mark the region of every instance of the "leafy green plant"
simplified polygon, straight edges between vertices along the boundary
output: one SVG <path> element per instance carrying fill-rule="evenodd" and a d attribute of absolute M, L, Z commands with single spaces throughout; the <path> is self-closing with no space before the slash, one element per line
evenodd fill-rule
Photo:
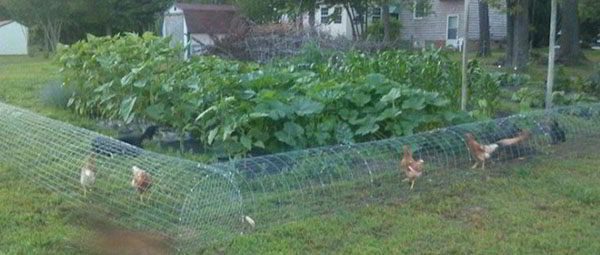
<path fill-rule="evenodd" d="M 157 37 L 149 33 L 145 33 L 141 36 L 134 34 L 127 34 L 110 37 L 96 37 L 89 35 L 86 41 L 82 41 L 60 49 L 58 61 L 62 66 L 62 71 L 64 78 L 64 83 L 80 92 L 68 102 L 79 113 L 111 118 L 120 117 L 127 121 L 132 121 L 136 114 L 143 110 L 142 106 L 153 100 L 154 93 L 160 91 L 164 79 L 178 62 L 179 52 L 176 48 L 169 47 L 169 39 Z"/>
<path fill-rule="evenodd" d="M 530 76 L 526 74 L 513 73 L 509 74 L 504 73 L 499 75 L 500 85 L 503 87 L 519 87 L 527 85 L 531 80 L 531 76 Z"/>
<path fill-rule="evenodd" d="M 384 35 L 384 30 L 383 23 L 380 21 L 375 21 L 370 24 L 368 30 L 367 34 L 368 38 L 373 40 L 380 41 L 383 39 Z M 400 34 L 402 27 L 402 23 L 398 20 L 391 19 L 390 22 L 390 40 L 394 41 L 400 39 Z"/>
<path fill-rule="evenodd" d="M 513 94 L 512 100 L 519 103 L 522 110 L 527 110 L 536 107 L 542 107 L 544 103 L 544 91 L 541 86 L 539 88 L 529 87 L 523 87 Z"/>
<path fill-rule="evenodd" d="M 558 91 L 554 91 L 553 94 L 553 103 L 557 105 L 572 105 L 578 103 L 585 103 L 596 102 L 597 98 L 593 96 L 588 95 L 585 93 L 572 92 Z"/>
<path fill-rule="evenodd" d="M 59 59 L 67 86 L 80 91 L 70 99 L 70 106 L 81 114 L 93 114 L 108 118 L 119 118 L 128 121 L 138 118 L 147 118 L 184 132 L 191 132 L 208 150 L 229 155 L 243 154 L 255 150 L 273 152 L 334 144 L 358 142 L 403 135 L 439 127 L 465 119 L 465 115 L 458 112 L 460 71 L 457 63 L 451 61 L 441 50 L 430 50 L 414 53 L 399 51 L 387 51 L 371 55 L 358 52 L 338 53 L 325 53 L 310 47 L 305 48 L 305 53 L 295 58 L 262 65 L 221 59 L 216 57 L 196 57 L 188 61 L 180 58 L 179 49 L 169 47 L 169 41 L 149 34 L 142 35 L 127 34 L 113 37 L 91 37 L 62 50 Z M 498 85 L 498 78 L 487 73 L 474 63 L 470 69 L 474 103 L 471 107 L 487 116 L 493 111 Z"/>
<path fill-rule="evenodd" d="M 469 65 L 469 73 L 471 98 L 475 100 L 476 105 L 472 106 L 473 111 L 472 113 L 476 118 L 481 119 L 489 118 L 493 116 L 494 112 L 498 109 L 499 105 L 500 84 L 505 76 L 488 72 L 481 67 L 477 61 L 472 61 Z"/>
<path fill-rule="evenodd" d="M 586 81 L 584 81 L 585 90 L 589 93 L 596 96 L 600 96 L 600 64 L 596 64 L 594 70 L 594 72 L 588 77 Z"/>

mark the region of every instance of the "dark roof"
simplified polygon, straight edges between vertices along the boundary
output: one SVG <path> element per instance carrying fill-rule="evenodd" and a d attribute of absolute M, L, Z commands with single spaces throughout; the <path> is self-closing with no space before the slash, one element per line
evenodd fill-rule
<path fill-rule="evenodd" d="M 187 27 L 189 33 L 196 34 L 200 33 L 215 34 L 225 34 L 229 32 L 234 20 L 238 20 L 239 16 L 238 10 L 235 6 L 227 5 L 216 5 L 194 4 L 179 4 L 174 5 L 183 11 Z"/>
<path fill-rule="evenodd" d="M 13 22 L 12 20 L 0 20 L 0 27 L 4 26 L 5 25 L 9 24 Z"/>

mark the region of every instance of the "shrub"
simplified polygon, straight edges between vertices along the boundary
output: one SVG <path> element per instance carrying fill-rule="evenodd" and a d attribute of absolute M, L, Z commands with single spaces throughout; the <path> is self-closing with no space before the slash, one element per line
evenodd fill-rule
<path fill-rule="evenodd" d="M 514 101 L 519 102 L 520 106 L 522 110 L 528 110 L 535 107 L 542 107 L 544 104 L 545 93 L 541 85 L 537 87 L 523 87 L 513 94 L 512 99 Z"/>
<path fill-rule="evenodd" d="M 157 37 L 149 33 L 145 33 L 141 36 L 134 34 L 127 34 L 110 37 L 96 37 L 89 35 L 86 41 L 82 41 L 60 50 L 58 60 L 61 65 L 64 78 L 64 83 L 80 92 L 69 101 L 69 106 L 73 106 L 78 113 L 113 118 L 119 116 L 128 121 L 132 120 L 137 112 L 144 110 L 140 107 L 150 102 L 143 102 L 151 99 L 153 94 L 160 90 L 162 82 L 180 61 L 178 61 L 180 50 L 169 47 L 169 39 Z"/>
<path fill-rule="evenodd" d="M 67 88 L 63 87 L 60 81 L 51 81 L 43 87 L 40 93 L 40 100 L 44 105 L 52 107 L 61 108 L 66 108 L 70 99 L 74 92 L 72 89 Z"/>
<path fill-rule="evenodd" d="M 381 21 L 376 21 L 372 23 L 371 23 L 368 28 L 367 33 L 368 38 L 372 40 L 379 41 L 383 40 L 384 34 L 384 29 L 383 22 Z M 392 41 L 399 40 L 400 38 L 400 32 L 402 28 L 402 24 L 399 20 L 391 19 L 390 19 L 390 40 Z"/>
<path fill-rule="evenodd" d="M 591 94 L 596 96 L 600 96 L 600 64 L 596 64 L 594 71 L 587 79 L 585 82 L 585 91 Z"/>

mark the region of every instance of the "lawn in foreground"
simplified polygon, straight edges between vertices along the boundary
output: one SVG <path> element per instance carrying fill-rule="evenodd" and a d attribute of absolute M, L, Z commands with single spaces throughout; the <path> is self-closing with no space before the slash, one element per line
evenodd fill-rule
<path fill-rule="evenodd" d="M 597 219 L 600 214 L 600 188 L 597 184 L 600 179 L 600 173 L 597 169 L 600 159 L 592 156 L 566 160 L 550 158 L 546 160 L 538 159 L 504 168 L 499 164 L 485 172 L 481 170 L 464 170 L 473 172 L 473 179 L 445 187 L 428 188 L 426 182 L 416 183 L 422 186 L 406 198 L 391 199 L 383 204 L 372 204 L 350 211 L 312 217 L 291 223 L 275 226 L 237 237 L 230 242 L 200 251 L 205 253 L 246 254 L 330 253 L 351 254 L 434 253 L 515 253 L 520 254 L 543 253 L 569 253 L 592 254 L 600 249 L 600 243 L 596 241 L 600 233 Z M 0 168 L 0 224 L 3 233 L 0 237 L 0 253 L 15 254 L 73 254 L 88 252 L 79 240 L 89 232 L 80 224 L 86 220 L 78 218 L 78 208 L 59 195 L 47 191 L 24 179 L 16 169 Z M 390 192 L 391 197 L 398 194 Z"/>
<path fill-rule="evenodd" d="M 454 184 L 448 187 L 415 191 L 409 198 L 383 204 L 376 204 L 339 214 L 322 216 L 261 230 L 235 239 L 230 243 L 205 250 L 206 253 L 223 252 L 228 254 L 269 253 L 351 253 L 366 254 L 398 252 L 411 253 L 592 253 L 600 249 L 596 241 L 600 231 L 597 221 L 600 211 L 596 206 L 600 201 L 599 174 L 596 168 L 600 159 L 583 159 L 563 161 L 557 159 L 504 169 L 493 169 L 504 174 L 492 174 L 490 178 L 476 178 L 468 182 Z M 0 254 L 78 254 L 85 253 L 78 240 L 88 231 L 77 224 L 84 220 L 78 217 L 78 208 L 59 195 L 47 191 L 27 180 L 15 169 L 4 167 L 0 164 Z M 76 115 L 67 110 L 44 107 L 38 97 L 40 89 L 48 82 L 58 78 L 57 69 L 47 60 L 26 57 L 2 58 L 0 60 L 0 100 L 26 108 L 50 117 L 83 127 L 94 128 L 95 122 Z"/>
<path fill-rule="evenodd" d="M 600 158 L 583 158 L 576 160 L 541 160 L 505 169 L 499 166 L 494 169 L 495 173 L 485 174 L 473 180 L 454 184 L 446 188 L 422 192 L 416 192 L 405 201 L 400 200 L 382 205 L 374 204 L 355 211 L 334 215 L 312 218 L 275 227 L 271 229 L 237 238 L 227 246 L 206 250 L 206 253 L 221 252 L 229 254 L 331 253 L 348 254 L 403 254 L 425 253 L 458 254 L 473 253 L 512 254 L 567 253 L 592 254 L 600 250 L 600 224 L 597 220 L 600 215 L 600 188 L 597 184 L 600 179 L 600 172 L 597 168 Z"/>

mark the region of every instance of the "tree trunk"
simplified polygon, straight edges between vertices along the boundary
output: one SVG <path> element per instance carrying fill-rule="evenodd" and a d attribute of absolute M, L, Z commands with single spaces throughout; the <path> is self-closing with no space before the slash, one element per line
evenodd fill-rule
<path fill-rule="evenodd" d="M 504 62 L 505 66 L 511 67 L 513 62 L 512 57 L 513 59 L 514 43 L 514 17 L 513 13 L 514 5 L 514 0 L 506 0 L 507 12 L 507 31 L 506 42 L 505 57 Z"/>
<path fill-rule="evenodd" d="M 62 28 L 62 22 L 60 21 L 55 21 L 48 19 L 47 18 L 45 23 L 41 25 L 44 35 L 46 43 L 46 46 L 49 52 L 55 52 L 57 48 L 57 46 L 60 41 L 60 36 Z"/>
<path fill-rule="evenodd" d="M 312 33 L 315 29 L 315 9 L 314 7 L 310 9 L 308 13 L 309 17 L 308 23 L 309 23 L 310 30 Z"/>
<path fill-rule="evenodd" d="M 470 1 L 466 0 L 464 2 L 464 25 L 463 30 L 464 39 L 462 47 L 462 67 L 461 72 L 462 70 L 461 87 L 461 110 L 466 111 L 467 102 L 468 74 L 468 52 L 469 18 L 469 13 Z"/>
<path fill-rule="evenodd" d="M 344 7 L 348 15 L 348 17 L 350 20 L 352 31 L 353 40 L 356 40 L 358 37 L 358 35 L 355 20 L 350 6 L 348 5 L 350 4 L 344 4 Z"/>
<path fill-rule="evenodd" d="M 549 50 L 548 65 L 546 91 L 545 107 L 548 109 L 552 108 L 552 95 L 554 83 L 554 77 L 555 55 L 555 42 L 556 36 L 557 4 L 557 0 L 551 0 L 551 17 L 549 37 Z"/>
<path fill-rule="evenodd" d="M 384 34 L 383 41 L 386 43 L 390 41 L 390 16 L 389 9 L 390 9 L 388 4 L 383 4 L 381 8 L 382 14 L 382 19 Z"/>
<path fill-rule="evenodd" d="M 513 47 L 514 47 L 512 59 L 513 63 L 512 67 L 518 69 L 524 68 L 528 64 L 529 56 L 529 8 L 530 0 L 517 0 L 517 6 L 516 11 L 514 14 L 514 38 Z"/>
<path fill-rule="evenodd" d="M 559 51 L 558 61 L 568 65 L 574 65 L 579 63 L 583 58 L 583 56 L 579 42 L 579 27 L 577 15 L 577 0 L 563 0 L 561 7 L 561 20 L 560 24 L 561 30 L 561 35 L 559 39 L 560 50 Z"/>
<path fill-rule="evenodd" d="M 488 3 L 484 0 L 479 0 L 479 28 L 480 32 L 479 45 L 479 55 L 484 57 L 492 55 L 491 54 L 490 28 L 489 19 L 489 8 Z"/>

